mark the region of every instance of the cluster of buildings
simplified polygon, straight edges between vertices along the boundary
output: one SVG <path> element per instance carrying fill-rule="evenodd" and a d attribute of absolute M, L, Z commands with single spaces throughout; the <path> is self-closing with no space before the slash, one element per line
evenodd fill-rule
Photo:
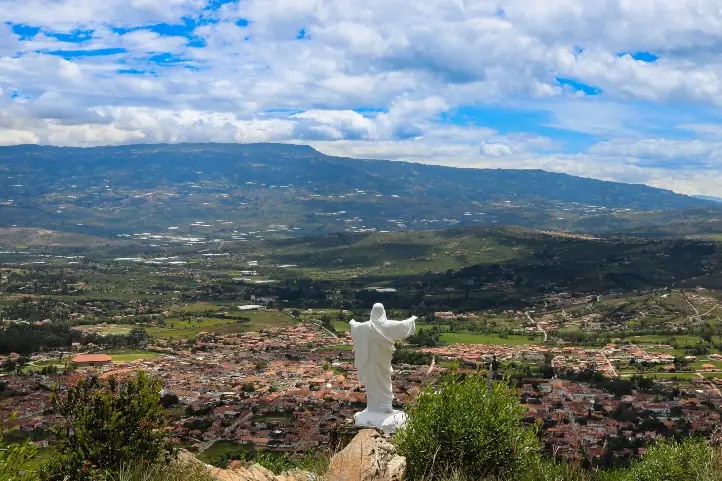
<path fill-rule="evenodd" d="M 343 424 L 366 405 L 365 393 L 357 378 L 348 336 L 342 338 L 308 323 L 290 327 L 265 329 L 237 334 L 200 333 L 193 344 L 166 341 L 148 348 L 162 354 L 155 359 L 116 363 L 101 354 L 77 354 L 71 359 L 79 367 L 75 375 L 93 371 L 102 377 L 131 375 L 140 370 L 163 379 L 164 393 L 177 396 L 179 404 L 170 426 L 174 441 L 202 452 L 219 440 L 265 449 L 298 453 L 330 444 L 336 427 Z M 684 431 L 713 436 L 722 410 L 722 392 L 703 376 L 676 384 L 674 394 L 662 395 L 663 390 L 636 392 L 621 397 L 584 383 L 558 379 L 523 379 L 520 394 L 526 410 L 526 422 L 540 424 L 540 439 L 550 454 L 567 459 L 579 458 L 598 464 L 616 457 L 641 455 L 646 442 L 668 432 Z M 500 363 L 518 361 L 552 364 L 556 373 L 563 369 L 579 371 L 590 368 L 615 378 L 617 366 L 633 358 L 662 363 L 669 362 L 668 356 L 631 346 L 613 344 L 600 349 L 573 347 L 478 345 L 456 345 L 421 349 L 440 359 L 454 359 L 469 367 L 480 368 L 494 359 Z M 11 412 L 19 413 L 13 422 L 23 431 L 45 430 L 58 420 L 51 410 L 49 387 L 71 383 L 71 376 L 34 376 L 27 377 L 7 376 L 5 388 L 24 395 L 0 398 L 0 419 L 10 419 Z M 433 366 L 396 365 L 394 383 L 396 403 L 401 406 L 413 401 L 425 380 L 433 379 L 441 368 Z"/>
<path fill-rule="evenodd" d="M 271 328 L 238 334 L 200 333 L 193 346 L 169 342 L 148 348 L 163 354 L 155 359 L 120 363 L 109 362 L 103 354 L 77 354 L 73 359 L 79 367 L 74 375 L 93 371 L 102 377 L 131 375 L 140 370 L 163 379 L 164 393 L 176 395 L 182 407 L 172 423 L 172 435 L 176 442 L 204 451 L 216 441 L 225 440 L 264 449 L 299 452 L 316 449 L 329 443 L 334 428 L 365 407 L 366 397 L 358 381 L 352 354 L 345 340 L 312 325 L 298 325 L 286 328 Z M 65 384 L 71 380 L 69 376 L 13 378 L 7 388 L 28 394 L 0 401 L 0 418 L 9 419 L 11 412 L 19 413 L 14 423 L 23 430 L 45 429 L 57 420 L 50 410 L 49 391 L 39 385 Z M 395 371 L 394 386 L 398 404 L 409 403 L 418 392 L 421 383 L 430 376 L 429 366 L 407 366 Z"/>
<path fill-rule="evenodd" d="M 694 373 L 703 378 L 702 373 L 711 373 L 722 372 L 722 355 L 710 354 L 705 356 L 706 363 L 700 364 L 697 356 L 685 356 L 680 360 L 685 364 L 674 364 L 681 359 L 675 356 L 672 346 L 662 344 L 641 346 L 633 344 L 610 344 L 601 348 L 570 346 L 523 345 L 517 346 L 505 345 L 456 344 L 444 346 L 424 348 L 418 351 L 451 360 L 456 360 L 465 365 L 481 367 L 495 359 L 499 362 L 513 361 L 539 363 L 548 360 L 555 372 L 578 373 L 590 370 L 601 373 L 609 378 L 621 375 L 629 375 L 634 373 L 638 362 L 652 372 Z M 717 377 L 712 377 L 709 382 L 720 383 Z"/>
<path fill-rule="evenodd" d="M 617 458 L 642 455 L 648 442 L 665 435 L 681 432 L 719 438 L 717 428 L 720 422 L 720 410 L 722 406 L 722 396 L 717 388 L 701 378 L 677 385 L 678 392 L 674 395 L 666 396 L 636 392 L 618 397 L 608 392 L 590 387 L 584 384 L 556 379 L 523 379 L 522 400 L 527 410 L 527 422 L 541 425 L 541 440 L 547 452 L 559 458 L 587 460 L 592 464 L 612 463 Z"/>

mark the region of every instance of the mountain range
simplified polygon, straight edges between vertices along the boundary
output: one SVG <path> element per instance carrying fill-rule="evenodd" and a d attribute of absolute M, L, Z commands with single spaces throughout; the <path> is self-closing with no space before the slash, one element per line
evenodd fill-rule
<path fill-rule="evenodd" d="M 518 225 L 540 229 L 599 232 L 622 232 L 646 226 L 648 216 L 656 225 L 668 218 L 683 217 L 689 208 L 703 221 L 720 218 L 719 203 L 642 185 L 609 182 L 537 170 L 477 169 L 447 167 L 385 160 L 364 160 L 327 156 L 308 146 L 281 144 L 146 144 L 110 147 L 72 148 L 25 145 L 0 148 L 0 227 L 36 227 L 108 236 L 141 232 L 169 232 L 208 236 L 237 232 L 270 232 L 282 236 L 345 231 L 438 229 L 459 225 Z"/>

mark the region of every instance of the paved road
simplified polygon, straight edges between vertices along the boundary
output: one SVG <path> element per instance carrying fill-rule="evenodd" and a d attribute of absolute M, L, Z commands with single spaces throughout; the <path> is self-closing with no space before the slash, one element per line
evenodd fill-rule
<path fill-rule="evenodd" d="M 699 314 L 699 312 L 696 306 L 690 302 L 685 293 L 681 290 L 680 291 L 680 292 L 685 300 L 695 312 L 695 315 L 698 316 Z"/>
<path fill-rule="evenodd" d="M 580 447 L 586 455 L 586 446 L 582 443 L 580 441 L 578 428 L 575 420 L 574 415 L 567 403 L 566 395 L 562 397 L 562 401 L 563 409 L 567 412 L 568 420 L 572 429 L 576 444 Z"/>
<path fill-rule="evenodd" d="M 722 393 L 717 386 L 713 382 L 709 381 L 708 382 L 712 388 L 716 391 L 719 396 L 722 397 Z M 702 377 L 704 377 L 703 375 Z"/>
<path fill-rule="evenodd" d="M 525 311 L 525 314 L 530 322 L 534 323 L 539 331 L 544 334 L 542 335 L 544 336 L 543 341 L 546 342 L 547 340 L 547 332 L 542 328 L 540 324 L 533 320 L 528 311 Z"/>
<path fill-rule="evenodd" d="M 436 362 L 435 356 L 434 356 L 427 372 L 427 375 L 432 373 L 433 370 L 435 366 L 435 360 Z"/>
<path fill-rule="evenodd" d="M 603 351 L 603 349 L 599 349 L 601 354 L 604 358 L 608 365 L 614 376 L 615 377 L 619 376 L 616 370 L 611 362 Z"/>

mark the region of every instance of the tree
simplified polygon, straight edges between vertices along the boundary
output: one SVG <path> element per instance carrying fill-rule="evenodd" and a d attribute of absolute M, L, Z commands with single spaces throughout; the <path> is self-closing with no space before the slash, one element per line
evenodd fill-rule
<path fill-rule="evenodd" d="M 507 379 L 493 383 L 477 373 L 463 377 L 451 374 L 442 379 L 438 385 L 429 384 L 424 388 L 408 411 L 408 423 L 397 433 L 396 442 L 400 454 L 407 456 L 409 480 L 436 479 L 460 470 L 467 479 L 514 479 L 537 464 L 539 459 L 539 446 L 534 429 L 525 427 L 521 423 L 524 413 L 518 397 Z"/>
<path fill-rule="evenodd" d="M 180 401 L 178 396 L 174 393 L 165 393 L 160 397 L 160 401 L 161 405 L 165 408 L 178 404 Z"/>
<path fill-rule="evenodd" d="M 56 391 L 52 394 L 53 409 L 65 419 L 51 430 L 58 440 L 52 450 L 50 460 L 41 468 L 41 479 L 48 481 L 74 480 L 81 481 L 115 472 L 123 465 L 136 462 L 154 463 L 174 452 L 164 429 L 164 411 L 160 403 L 160 381 L 140 372 L 133 378 L 121 381 L 113 377 L 103 380 L 93 375 L 80 380 L 63 395 Z"/>
<path fill-rule="evenodd" d="M 0 365 L 0 369 L 11 372 L 16 370 L 17 364 L 14 360 L 8 358 L 1 364 Z"/>
<path fill-rule="evenodd" d="M 37 450 L 35 446 L 30 442 L 7 444 L 4 439 L 13 429 L 0 430 L 0 478 L 4 481 L 30 481 L 35 479 L 35 475 L 28 471 L 28 463 L 35 457 Z M 10 420 L 11 422 L 14 418 L 14 414 Z"/>

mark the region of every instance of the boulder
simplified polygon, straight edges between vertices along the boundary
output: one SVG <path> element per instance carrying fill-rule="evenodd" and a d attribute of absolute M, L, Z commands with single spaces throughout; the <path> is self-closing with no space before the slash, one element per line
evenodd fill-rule
<path fill-rule="evenodd" d="M 324 481 L 403 481 L 406 470 L 406 458 L 396 454 L 395 447 L 377 431 L 372 429 L 364 429 L 340 452 L 333 456 L 328 473 L 324 476 Z"/>
<path fill-rule="evenodd" d="M 258 464 L 254 464 L 248 468 L 244 467 L 240 462 L 232 461 L 228 469 L 222 469 L 211 466 L 201 462 L 191 453 L 185 450 L 181 450 L 178 457 L 179 462 L 204 465 L 207 470 L 219 481 L 313 481 L 315 478 L 311 473 L 297 469 L 291 470 L 278 475 Z"/>
<path fill-rule="evenodd" d="M 248 468 L 238 467 L 234 469 L 223 470 L 221 469 L 212 471 L 218 479 L 222 481 L 308 481 L 311 477 L 308 472 L 297 470 L 290 471 L 277 475 L 260 465 L 254 464 Z"/>

